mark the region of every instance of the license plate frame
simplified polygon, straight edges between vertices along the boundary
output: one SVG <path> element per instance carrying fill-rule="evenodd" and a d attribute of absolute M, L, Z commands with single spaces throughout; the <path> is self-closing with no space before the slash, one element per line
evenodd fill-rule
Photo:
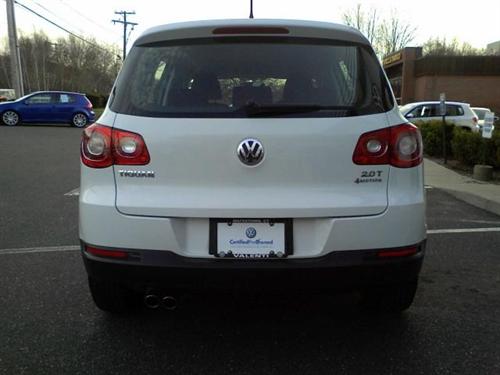
<path fill-rule="evenodd" d="M 272 259 L 270 258 L 283 259 L 293 254 L 293 220 L 288 218 L 280 219 L 260 219 L 238 218 L 233 218 L 229 219 L 225 218 L 212 218 L 209 222 L 209 254 L 222 259 L 228 258 L 233 259 L 245 259 L 249 260 L 264 259 Z M 218 232 L 219 224 L 231 224 L 234 223 L 251 225 L 252 224 L 268 224 L 273 225 L 276 223 L 284 224 L 284 247 L 283 255 L 279 256 L 276 254 L 271 254 L 256 256 L 252 254 L 248 256 L 235 256 L 235 254 L 227 254 L 223 257 L 219 256 L 218 245 Z"/>

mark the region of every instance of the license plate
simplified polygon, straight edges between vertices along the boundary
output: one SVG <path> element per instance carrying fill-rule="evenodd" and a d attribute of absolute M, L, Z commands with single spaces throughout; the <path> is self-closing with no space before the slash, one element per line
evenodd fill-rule
<path fill-rule="evenodd" d="M 258 258 L 283 258 L 292 253 L 292 221 L 289 219 L 278 219 L 274 220 L 262 219 L 212 219 L 210 222 L 210 253 L 216 257 L 227 258 L 249 258 L 253 259 Z"/>

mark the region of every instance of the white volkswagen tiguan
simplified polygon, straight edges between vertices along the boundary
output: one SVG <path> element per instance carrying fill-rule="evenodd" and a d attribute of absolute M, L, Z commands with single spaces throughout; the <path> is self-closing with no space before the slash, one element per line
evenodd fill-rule
<path fill-rule="evenodd" d="M 421 138 L 418 129 L 401 116 L 384 73 L 368 41 L 355 29 L 328 23 L 276 20 L 226 20 L 173 24 L 149 29 L 135 42 L 116 81 L 108 106 L 99 120 L 84 131 L 81 146 L 80 235 L 82 251 L 93 299 L 100 309 L 119 313 L 144 300 L 149 307 L 173 307 L 176 295 L 191 290 L 208 289 L 280 291 L 358 289 L 363 307 L 400 312 L 412 304 L 424 253 L 426 235 Z"/>

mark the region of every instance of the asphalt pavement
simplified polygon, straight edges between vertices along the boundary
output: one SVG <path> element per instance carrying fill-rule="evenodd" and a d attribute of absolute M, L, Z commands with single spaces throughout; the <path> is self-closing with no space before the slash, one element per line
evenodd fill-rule
<path fill-rule="evenodd" d="M 63 195 L 79 186 L 79 144 L 82 130 L 66 126 L 35 126 L 0 127 L 0 248 L 20 248 L 36 246 L 51 246 L 77 244 L 78 232 L 77 212 L 78 208 L 77 198 Z"/>
<path fill-rule="evenodd" d="M 0 326 L 0 374 L 321 374 L 500 374 L 500 240 L 500 217 L 469 205 L 436 188 L 427 189 L 429 234 L 426 257 L 415 302 L 402 317 L 379 317 L 363 315 L 356 310 L 354 295 L 312 295 L 233 297 L 202 295 L 186 296 L 175 312 L 144 310 L 127 316 L 112 317 L 98 310 L 92 302 L 86 283 L 86 276 L 79 253 L 67 247 L 78 243 L 77 220 L 77 195 L 65 195 L 79 186 L 78 165 L 78 146 L 81 130 L 63 127 L 33 127 L 0 128 Z"/>

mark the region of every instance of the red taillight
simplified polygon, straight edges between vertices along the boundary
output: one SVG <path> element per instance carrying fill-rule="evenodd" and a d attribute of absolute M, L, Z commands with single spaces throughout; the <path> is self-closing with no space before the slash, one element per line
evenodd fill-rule
<path fill-rule="evenodd" d="M 478 118 L 477 117 L 473 117 L 472 120 L 474 125 L 477 125 L 478 123 Z"/>
<path fill-rule="evenodd" d="M 420 133 L 417 127 L 409 123 L 365 133 L 359 139 L 353 154 L 353 163 L 360 165 L 377 165 L 388 164 L 400 168 L 407 168 L 419 165 L 422 161 L 422 141 Z"/>
<path fill-rule="evenodd" d="M 85 246 L 85 250 L 90 254 L 95 256 L 109 258 L 121 259 L 125 259 L 128 258 L 128 253 L 123 251 L 115 250 L 110 250 L 102 249 L 90 246 Z"/>
<path fill-rule="evenodd" d="M 404 257 L 413 255 L 417 253 L 418 251 L 418 247 L 416 246 L 411 246 L 405 248 L 386 250 L 382 250 L 377 253 L 377 257 L 382 258 L 389 258 Z"/>
<path fill-rule="evenodd" d="M 112 133 L 114 165 L 145 165 L 149 163 L 150 157 L 145 143 L 141 135 L 117 129 L 113 129 Z"/>
<path fill-rule="evenodd" d="M 97 124 L 93 124 L 85 129 L 82 135 L 81 150 L 81 160 L 86 166 L 94 168 L 104 168 L 113 165 L 112 144 L 111 138 L 112 128 Z"/>
<path fill-rule="evenodd" d="M 105 168 L 114 165 L 145 165 L 149 163 L 150 157 L 144 140 L 141 135 L 134 133 L 97 124 L 93 124 L 84 130 L 82 137 L 81 148 L 81 158 L 83 163 L 87 166 L 94 168 Z"/>

